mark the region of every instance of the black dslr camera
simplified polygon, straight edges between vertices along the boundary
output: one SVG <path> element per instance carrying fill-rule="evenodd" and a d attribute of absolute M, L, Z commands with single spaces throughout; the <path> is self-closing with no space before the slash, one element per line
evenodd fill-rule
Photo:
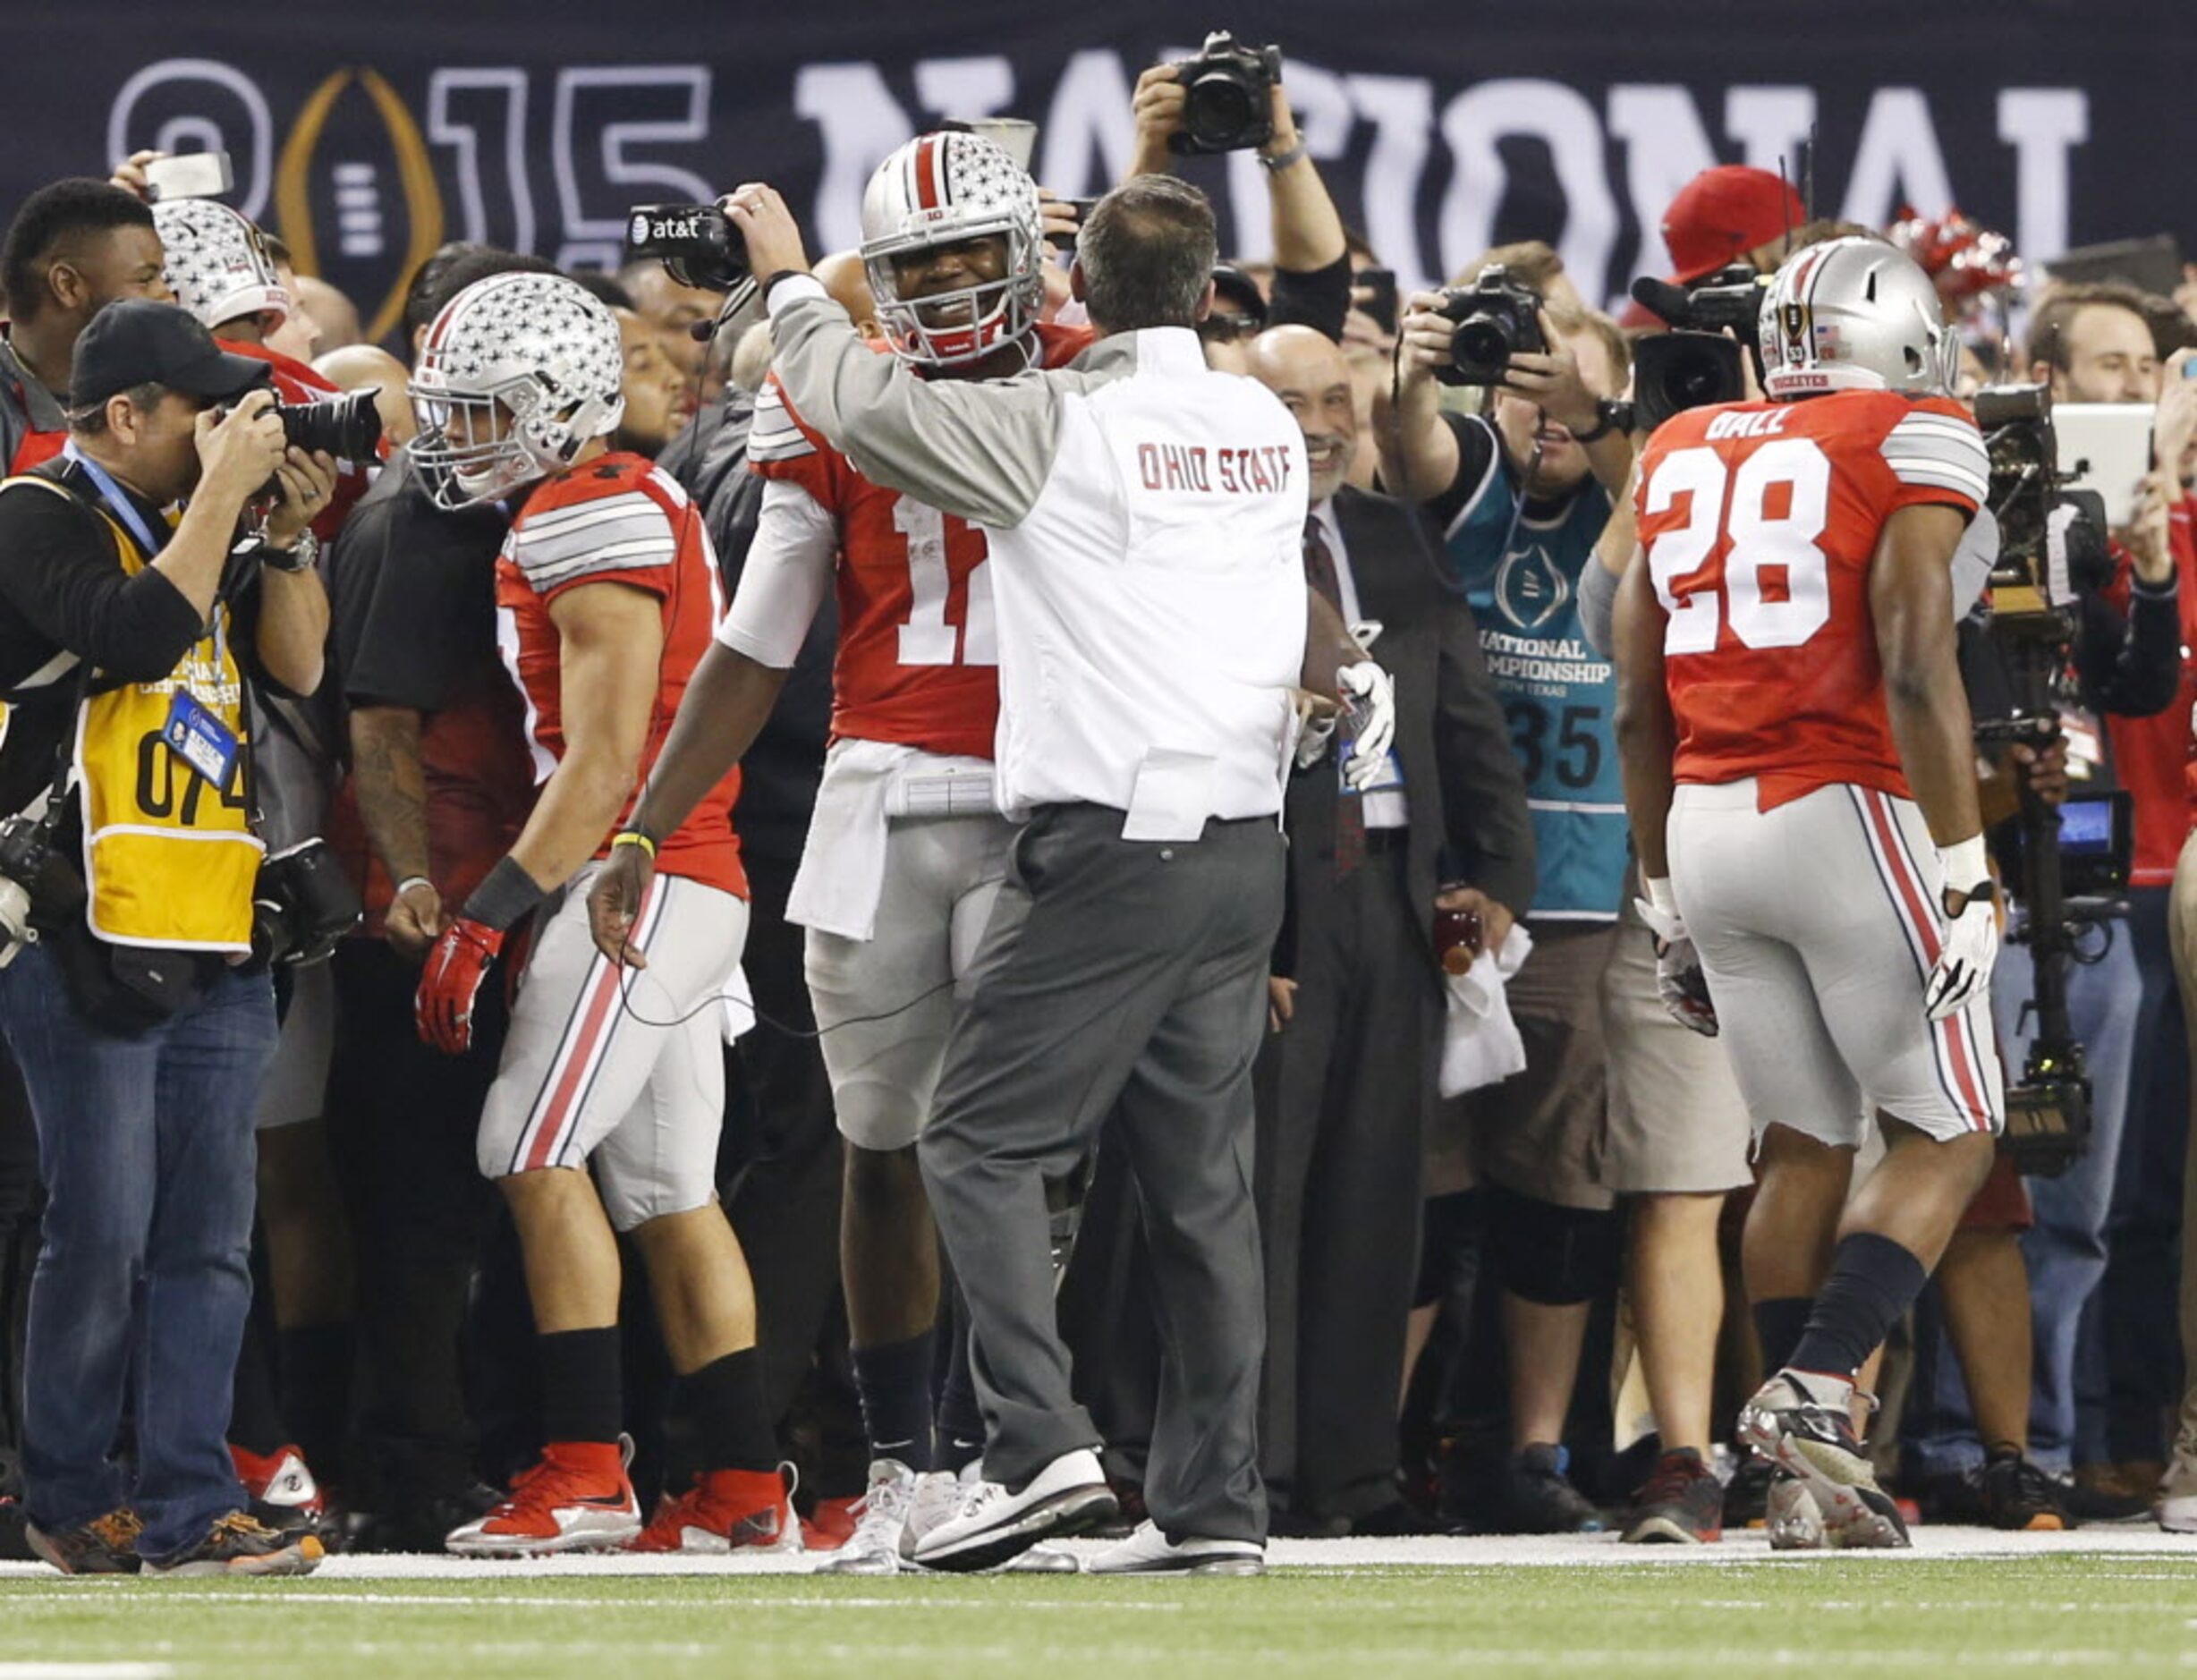
<path fill-rule="evenodd" d="M 0 969 L 7 966 L 24 945 L 37 942 L 38 936 L 31 923 L 33 895 L 51 853 L 51 823 L 20 814 L 0 820 Z"/>
<path fill-rule="evenodd" d="M 1433 370 L 1437 381 L 1450 386 L 1494 386 L 1501 383 L 1511 357 L 1520 353 L 1544 353 L 1548 348 L 1539 323 L 1543 299 L 1532 290 L 1510 279 L 1502 264 L 1483 268 L 1472 286 L 1445 288 L 1438 312 L 1455 325 L 1451 338 L 1450 366 Z"/>
<path fill-rule="evenodd" d="M 323 452 L 337 459 L 357 462 L 375 461 L 383 433 L 382 419 L 375 402 L 377 387 L 369 387 L 310 403 L 292 404 L 277 403 L 274 411 L 283 426 L 287 444 L 308 452 Z"/>
<path fill-rule="evenodd" d="M 263 860 L 253 893 L 252 961 L 259 965 L 304 966 L 328 960 L 340 939 L 359 924 L 363 911 L 360 897 L 336 859 L 319 837 L 312 837 Z"/>
<path fill-rule="evenodd" d="M 751 269 L 743 236 L 717 205 L 687 203 L 634 206 L 629 211 L 626 247 L 630 258 L 658 259 L 674 280 L 682 285 L 727 293 L 751 276 Z"/>
<path fill-rule="evenodd" d="M 2058 734 L 2057 695 L 2066 680 L 2080 592 L 2103 587 L 2112 577 L 2102 502 L 2094 493 L 2066 491 L 2057 468 L 2048 386 L 2033 385 L 1988 388 L 1978 394 L 1973 409 L 1989 455 L 1988 505 L 1998 522 L 1999 547 L 1988 587 L 1989 638 L 1999 646 L 2012 685 L 2006 715 L 1974 720 L 1980 743 L 2046 746 Z M 2028 944 L 2032 955 L 2035 1035 L 2019 1082 L 2010 1085 L 2002 1148 L 2023 1173 L 2053 1176 L 2067 1169 L 2087 1149 L 2091 1124 L 2083 1048 L 2074 1035 L 2067 1008 L 2068 975 L 2084 930 L 2125 913 L 2131 836 L 2126 801 L 2072 800 L 2057 810 L 2024 787 L 2018 812 L 1997 847 L 2020 913 L 2010 924 L 2009 940 Z"/>
<path fill-rule="evenodd" d="M 1642 337 L 1634 349 L 1634 400 L 1637 425 L 1650 433 L 1679 412 L 1745 399 L 1744 355 L 1759 356 L 1756 335 L 1763 293 L 1769 280 L 1744 264 L 1734 264 L 1689 287 L 1646 277 L 1635 281 L 1631 289 L 1634 299 L 1668 322 L 1673 331 Z"/>
<path fill-rule="evenodd" d="M 1198 57 L 1174 66 L 1186 91 L 1179 129 L 1168 138 L 1169 149 L 1182 155 L 1209 155 L 1257 148 L 1273 139 L 1271 95 L 1281 76 L 1281 57 L 1278 47 L 1251 47 L 1238 45 L 1230 32 L 1209 33 Z"/>

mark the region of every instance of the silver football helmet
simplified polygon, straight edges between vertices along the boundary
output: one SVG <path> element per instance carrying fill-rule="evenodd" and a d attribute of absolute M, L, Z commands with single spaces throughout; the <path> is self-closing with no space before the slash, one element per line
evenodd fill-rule
<path fill-rule="evenodd" d="M 576 282 L 557 275 L 525 272 L 496 275 L 465 288 L 443 309 L 428 331 L 409 388 L 420 428 L 409 452 L 438 505 L 454 509 L 488 501 L 568 466 L 586 441 L 614 430 L 623 417 L 623 353 L 619 326 L 609 309 Z"/>
<path fill-rule="evenodd" d="M 1957 377 L 1959 339 L 1944 324 L 1935 285 L 1913 259 L 1885 241 L 1856 235 L 1811 244 L 1785 259 L 1767 291 L 1758 321 L 1766 396 L 1784 401 L 1838 390 L 1885 390 L 1914 396 L 1949 395 Z"/>
<path fill-rule="evenodd" d="M 879 320 L 894 350 L 904 359 L 931 366 L 953 366 L 980 359 L 1003 344 L 1022 341 L 1035 327 L 1042 305 L 1045 253 L 1035 182 L 998 145 L 974 133 L 943 132 L 921 135 L 895 150 L 875 172 L 864 193 L 861 251 Z M 991 235 L 1005 236 L 1007 265 L 1004 278 L 918 299 L 901 299 L 892 258 L 929 248 Z"/>
<path fill-rule="evenodd" d="M 274 332 L 290 314 L 294 305 L 258 227 L 233 208 L 204 199 L 163 200 L 152 206 L 152 215 L 165 253 L 165 279 L 177 301 L 210 331 L 243 316 L 257 317 L 263 332 Z"/>

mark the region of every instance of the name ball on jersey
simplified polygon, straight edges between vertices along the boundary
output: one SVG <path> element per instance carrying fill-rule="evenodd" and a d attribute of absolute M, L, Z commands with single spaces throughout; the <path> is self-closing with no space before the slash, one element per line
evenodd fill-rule
<path fill-rule="evenodd" d="M 1277 445 L 1209 448 L 1206 445 L 1146 443 L 1136 446 L 1138 476 L 1145 490 L 1237 495 L 1270 495 L 1287 488 L 1293 465 L 1291 451 Z"/>

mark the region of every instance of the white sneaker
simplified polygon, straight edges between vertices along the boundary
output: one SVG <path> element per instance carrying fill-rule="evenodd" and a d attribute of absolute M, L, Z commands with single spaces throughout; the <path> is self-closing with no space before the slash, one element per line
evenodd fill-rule
<path fill-rule="evenodd" d="M 901 1540 L 901 1555 L 904 1563 L 913 1566 L 917 1548 L 925 1536 L 954 1515 L 969 1489 L 980 1480 L 980 1461 L 974 1461 L 961 1476 L 946 1470 L 924 1472 L 918 1475 Z"/>
<path fill-rule="evenodd" d="M 1079 1532 L 1117 1514 L 1118 1506 L 1094 1451 L 1081 1449 L 1056 1456 L 1019 1491 L 980 1479 L 967 1487 L 954 1515 L 929 1530 L 917 1542 L 914 1559 L 927 1568 L 976 1572 L 1009 1561 L 1046 1538 Z"/>
<path fill-rule="evenodd" d="M 2154 1513 L 2160 1529 L 2173 1532 L 2197 1533 L 2197 1442 L 2185 1436 L 2176 1441 L 2175 1454 L 2160 1481 Z"/>
<path fill-rule="evenodd" d="M 1085 1572 L 1098 1574 L 1187 1574 L 1203 1575 L 1254 1575 L 1265 1573 L 1264 1547 L 1247 1540 L 1194 1537 L 1171 1541 L 1151 1521 L 1141 1523 L 1129 1537 L 1107 1548 L 1085 1564 Z"/>
<path fill-rule="evenodd" d="M 887 1458 L 871 1461 L 866 1491 L 856 1508 L 860 1514 L 853 1533 L 843 1546 L 824 1557 L 817 1565 L 817 1574 L 880 1575 L 899 1574 L 908 1540 L 911 1515 L 921 1484 L 931 1478 L 920 1475 L 898 1461 Z"/>

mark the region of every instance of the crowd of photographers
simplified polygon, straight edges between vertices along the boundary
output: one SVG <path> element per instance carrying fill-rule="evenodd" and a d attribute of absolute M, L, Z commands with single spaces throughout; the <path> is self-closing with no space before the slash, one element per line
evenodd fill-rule
<path fill-rule="evenodd" d="M 388 348 L 364 344 L 355 310 L 214 197 L 180 196 L 148 155 L 17 206 L 1 253 L 0 463 L 47 490 L 1 494 L 0 1019 L 10 1051 L 0 1122 L 0 1554 L 24 1555 L 21 1466 L 126 1521 L 85 1542 L 170 1562 L 273 1556 L 304 1534 L 364 1549 L 436 1549 L 534 1457 L 546 1428 L 525 1267 L 474 1151 L 508 1001 L 490 986 L 458 1056 L 420 1041 L 420 965 L 520 834 L 536 794 L 524 705 L 499 653 L 494 564 L 510 523 L 501 506 L 438 507 L 411 455 L 407 369 L 446 303 L 496 276 L 554 272 L 536 257 L 453 244 L 421 265 Z M 1661 227 L 1675 271 L 1613 319 L 1539 242 L 1491 250 L 1442 291 L 1408 294 L 1341 220 L 1294 129 L 1274 57 L 1218 45 L 1191 72 L 1158 66 L 1137 84 L 1135 174 L 1168 173 L 1184 153 L 1255 150 L 1271 190 L 1271 258 L 1217 268 L 1206 358 L 1276 391 L 1302 428 L 1312 479 L 1306 579 L 1395 676 L 1400 725 L 1391 778 L 1341 794 L 1317 739 L 1290 785 L 1290 900 L 1259 1069 L 1256 1180 L 1268 1317 L 1260 1448 L 1278 1534 L 1621 1532 L 1628 1540 L 1705 1540 L 1762 1517 L 1769 1469 L 1729 1447 L 1736 1402 L 1789 1353 L 1808 1311 L 1806 1265 L 1753 1220 L 1748 1123 L 1721 1046 L 1673 1019 L 1637 900 L 1614 730 L 1608 602 L 1633 547 L 1630 473 L 1645 434 L 1678 408 L 1751 396 L 1758 279 L 1810 242 L 1869 230 L 1818 223 L 1777 176 L 1724 165 L 1688 185 Z M 2197 634 L 2197 307 L 2120 281 L 2026 276 L 1999 237 L 1951 212 L 1885 231 L 1936 279 L 1992 455 L 1992 513 L 1964 552 L 1964 666 L 1979 725 L 1977 764 L 2015 929 L 1995 984 L 2013 1108 L 1998 1168 L 1876 1378 L 1871 1445 L 1925 1518 L 2032 1529 L 2141 1516 L 2197 1532 L 2197 1430 L 2174 1327 L 2197 1340 L 2183 1230 L 2197 946 L 2192 727 Z M 876 1444 L 841 1290 L 842 1229 L 878 1192 L 846 1167 L 789 900 L 834 725 L 829 597 L 743 767 L 735 819 L 753 911 L 743 968 L 757 1023 L 729 1044 L 719 1196 L 752 1270 L 762 1387 L 813 1548 L 848 1539 Z M 701 508 L 729 594 L 754 539 L 766 479 L 748 469 L 771 336 L 709 207 L 653 207 L 626 270 L 576 276 L 618 321 L 624 409 L 612 446 L 654 459 Z M 1133 1515 L 1156 1404 L 1154 1305 L 1136 1199 L 1105 1147 L 1056 1189 L 1062 1327 L 1117 1491 Z M 623 1401 L 643 1506 L 693 1461 L 692 1430 L 640 1289 L 627 1289 Z M 1048 321 L 1075 322 L 1065 263 L 1086 206 L 1045 194 Z M 859 253 L 816 266 L 859 327 L 879 331 Z M 2100 440 L 2089 497 L 2059 483 L 2067 437 Z M 42 877 L 81 850 L 89 874 L 58 916 Z"/>

